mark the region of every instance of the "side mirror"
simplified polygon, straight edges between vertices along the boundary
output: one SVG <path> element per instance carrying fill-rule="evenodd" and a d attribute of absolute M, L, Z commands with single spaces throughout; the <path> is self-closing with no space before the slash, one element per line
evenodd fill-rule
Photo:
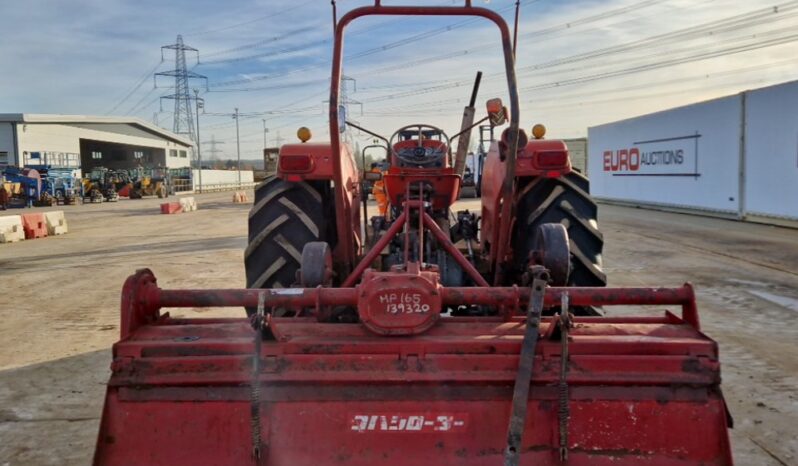
<path fill-rule="evenodd" d="M 373 172 L 369 171 L 364 173 L 364 180 L 373 182 L 380 181 L 382 180 L 383 176 L 383 174 L 378 172 Z"/>
<path fill-rule="evenodd" d="M 486 106 L 489 119 L 491 126 L 501 126 L 507 122 L 507 109 L 503 105 L 501 98 L 494 98 L 487 101 Z"/>

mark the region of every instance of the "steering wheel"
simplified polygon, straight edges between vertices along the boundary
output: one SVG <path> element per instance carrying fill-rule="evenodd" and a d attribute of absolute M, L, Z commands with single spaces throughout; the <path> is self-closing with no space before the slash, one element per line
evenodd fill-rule
<path fill-rule="evenodd" d="M 427 165 L 439 157 L 436 151 L 431 148 L 425 148 L 424 145 L 423 133 L 429 131 L 441 134 L 441 143 L 445 144 L 448 150 L 451 150 L 449 137 L 440 128 L 427 124 L 412 124 L 403 127 L 396 131 L 390 138 L 389 145 L 393 156 L 410 165 Z M 397 152 L 395 146 L 396 143 L 400 142 L 399 139 L 402 133 L 411 130 L 415 130 L 418 136 L 416 145 L 411 154 L 404 152 Z M 428 157 L 435 155 L 434 159 Z"/>

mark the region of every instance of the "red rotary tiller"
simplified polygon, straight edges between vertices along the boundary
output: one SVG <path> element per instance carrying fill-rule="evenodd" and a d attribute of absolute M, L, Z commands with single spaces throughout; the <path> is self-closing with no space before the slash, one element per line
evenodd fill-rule
<path fill-rule="evenodd" d="M 701 332 L 693 288 L 608 288 L 601 267 L 602 239 L 587 179 L 571 169 L 565 144 L 535 130 L 531 141 L 520 128 L 518 99 L 509 29 L 498 13 L 466 4 L 460 7 L 381 6 L 352 9 L 336 25 L 330 105 L 330 143 L 310 143 L 307 130 L 300 133 L 303 142 L 281 146 L 277 175 L 259 185 L 249 217 L 249 245 L 244 253 L 248 289 L 162 290 L 149 270 L 140 270 L 126 281 L 122 294 L 121 339 L 116 344 L 94 462 L 105 465 L 323 465 L 522 465 L 727 465 L 732 463 L 728 432 L 730 421 L 721 392 L 717 344 Z M 459 133 L 451 137 L 433 125 L 415 124 L 399 129 L 390 140 L 362 128 L 385 141 L 390 165 L 368 177 L 383 184 L 390 209 L 362 226 L 360 206 L 366 193 L 352 154 L 338 133 L 349 124 L 338 108 L 344 27 L 365 15 L 466 15 L 484 17 L 497 25 L 501 35 L 510 104 L 508 109 L 497 99 L 488 100 L 488 116 L 474 124 L 476 85 Z M 491 127 L 506 123 L 510 125 L 488 151 L 481 179 L 481 212 L 452 212 L 460 187 L 470 129 L 489 119 Z M 163 308 L 245 307 L 250 316 L 238 318 L 173 318 Z M 636 306 L 637 315 L 605 316 L 616 306 Z M 681 313 L 657 312 L 639 306 L 681 306 Z M 461 142 L 454 154 L 450 142 L 458 136 Z"/>

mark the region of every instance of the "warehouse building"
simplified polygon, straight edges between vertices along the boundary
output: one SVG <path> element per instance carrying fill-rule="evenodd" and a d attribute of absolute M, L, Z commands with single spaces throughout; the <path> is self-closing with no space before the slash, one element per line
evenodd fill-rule
<path fill-rule="evenodd" d="M 49 165 L 54 168 L 75 168 L 78 175 L 89 172 L 92 168 L 127 169 L 142 167 L 165 167 L 173 169 L 190 167 L 193 154 L 192 141 L 137 118 L 98 116 L 27 114 L 0 114 L 0 170 L 7 166 L 21 167 L 34 165 Z"/>
<path fill-rule="evenodd" d="M 798 225 L 798 103 L 798 80 L 590 128 L 588 132 L 588 171 L 591 177 L 591 192 L 597 198 L 626 204 L 703 212 L 740 219 L 793 226 Z"/>

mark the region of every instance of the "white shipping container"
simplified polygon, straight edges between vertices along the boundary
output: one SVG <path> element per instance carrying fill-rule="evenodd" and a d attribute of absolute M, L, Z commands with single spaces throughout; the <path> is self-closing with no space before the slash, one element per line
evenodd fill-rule
<path fill-rule="evenodd" d="M 737 215 L 739 207 L 739 178 L 741 135 L 741 96 L 737 95 L 633 118 L 588 129 L 588 170 L 591 180 L 591 193 L 598 198 L 647 205 L 665 206 L 706 210 Z"/>
<path fill-rule="evenodd" d="M 745 170 L 744 179 L 745 191 L 743 205 L 747 215 L 775 216 L 798 221 L 798 81 L 784 84 L 765 88 L 746 93 L 745 102 L 746 129 L 745 144 Z"/>
<path fill-rule="evenodd" d="M 226 185 L 236 185 L 239 181 L 239 172 L 236 170 L 220 170 L 202 169 L 202 187 L 211 188 Z M 240 173 L 240 181 L 242 184 L 247 183 L 254 183 L 254 178 L 253 171 L 249 170 L 242 170 Z M 194 169 L 192 174 L 195 185 L 199 183 L 200 174 L 198 169 Z"/>

